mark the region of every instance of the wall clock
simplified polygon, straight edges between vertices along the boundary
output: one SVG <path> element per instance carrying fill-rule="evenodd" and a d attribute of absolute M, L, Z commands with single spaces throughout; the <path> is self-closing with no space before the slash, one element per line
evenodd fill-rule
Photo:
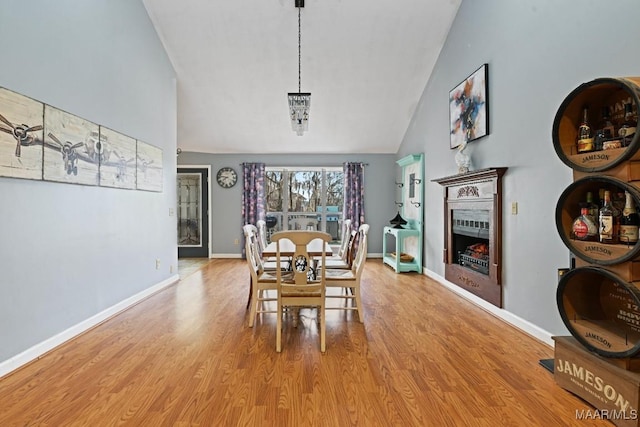
<path fill-rule="evenodd" d="M 217 173 L 216 180 L 219 185 L 224 188 L 231 188 L 236 184 L 237 180 L 237 175 L 234 169 L 227 167 L 222 167 Z"/>

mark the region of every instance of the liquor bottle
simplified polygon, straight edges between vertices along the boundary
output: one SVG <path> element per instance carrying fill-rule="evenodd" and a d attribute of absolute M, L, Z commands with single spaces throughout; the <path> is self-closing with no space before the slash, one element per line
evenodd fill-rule
<path fill-rule="evenodd" d="M 634 116 L 631 103 L 625 103 L 624 107 L 625 111 L 624 120 L 619 130 L 618 129 L 618 134 L 622 140 L 621 142 L 623 147 L 629 146 L 634 137 L 636 130 L 637 122 Z"/>
<path fill-rule="evenodd" d="M 583 153 L 590 152 L 594 150 L 594 140 L 591 127 L 588 121 L 588 106 L 583 106 L 583 116 L 582 121 L 578 127 L 577 146 L 577 153 Z"/>
<path fill-rule="evenodd" d="M 592 217 L 588 213 L 588 208 L 582 207 L 580 216 L 576 218 L 573 222 L 572 227 L 572 233 L 574 238 L 578 240 L 589 241 L 594 241 L 598 239 L 598 228 L 595 222 Z"/>
<path fill-rule="evenodd" d="M 602 243 L 617 243 L 617 228 L 616 226 L 613 207 L 611 201 L 611 193 L 607 189 L 604 193 L 604 203 L 599 212 L 599 241 Z"/>
<path fill-rule="evenodd" d="M 611 190 L 611 202 L 613 209 L 614 213 L 614 217 L 620 219 L 626 203 L 625 192 L 617 190 Z"/>
<path fill-rule="evenodd" d="M 609 107 L 603 105 L 601 112 L 601 119 L 597 127 L 594 138 L 594 150 L 598 151 L 603 149 L 603 145 L 605 141 L 612 139 L 614 135 L 614 126 L 611 120 L 610 115 Z"/>
<path fill-rule="evenodd" d="M 613 211 L 614 221 L 614 232 L 615 239 L 618 243 L 619 241 L 620 225 L 623 211 L 625 204 L 625 197 L 624 192 L 617 189 L 613 190 L 612 188 L 611 193 L 611 203 Z"/>
<path fill-rule="evenodd" d="M 602 208 L 604 204 L 604 194 L 605 190 L 604 188 L 600 188 L 598 193 L 599 199 L 599 208 Z"/>
<path fill-rule="evenodd" d="M 588 214 L 593 218 L 594 222 L 598 220 L 597 219 L 599 215 L 599 209 L 598 205 L 594 203 L 593 198 L 593 193 L 591 192 L 587 192 L 586 197 L 586 206 L 588 210 Z"/>
<path fill-rule="evenodd" d="M 621 219 L 620 226 L 620 243 L 627 244 L 635 244 L 638 240 L 639 234 L 640 218 L 637 213 L 633 197 L 628 191 L 625 191 L 625 198 L 626 200 Z"/>

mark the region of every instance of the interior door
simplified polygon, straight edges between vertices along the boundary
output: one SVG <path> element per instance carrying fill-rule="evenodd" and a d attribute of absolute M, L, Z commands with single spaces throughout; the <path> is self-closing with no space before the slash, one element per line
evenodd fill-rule
<path fill-rule="evenodd" d="M 178 168 L 177 175 L 177 206 L 178 258 L 195 257 L 209 257 L 209 249 L 208 204 L 208 170 L 197 168 Z"/>

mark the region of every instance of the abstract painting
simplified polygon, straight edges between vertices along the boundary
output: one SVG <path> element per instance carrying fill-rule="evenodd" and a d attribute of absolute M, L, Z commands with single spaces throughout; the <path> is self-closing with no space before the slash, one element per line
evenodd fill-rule
<path fill-rule="evenodd" d="M 113 130 L 100 126 L 99 134 L 97 138 L 91 138 L 91 142 L 87 142 L 87 147 L 99 158 L 100 166 L 100 186 L 129 189 L 136 189 L 136 140 Z"/>
<path fill-rule="evenodd" d="M 0 87 L 0 176 L 18 178 L 42 180 L 43 142 L 43 114 L 44 104 L 27 97 Z"/>
<path fill-rule="evenodd" d="M 162 192 L 163 188 L 163 170 L 162 166 L 163 162 L 162 150 L 159 148 L 144 142 L 137 140 L 136 172 L 136 188 L 139 190 Z"/>
<path fill-rule="evenodd" d="M 78 184 L 93 185 L 99 185 L 99 160 L 91 154 L 87 144 L 90 140 L 92 134 L 99 131 L 98 125 L 79 117 L 45 104 L 44 123 L 44 158 L 43 175 L 45 180 Z"/>
<path fill-rule="evenodd" d="M 455 148 L 463 144 L 485 136 L 489 134 L 488 109 L 488 64 L 483 64 L 479 69 L 474 72 L 466 79 L 452 90 L 449 94 L 450 120 L 450 148 Z"/>

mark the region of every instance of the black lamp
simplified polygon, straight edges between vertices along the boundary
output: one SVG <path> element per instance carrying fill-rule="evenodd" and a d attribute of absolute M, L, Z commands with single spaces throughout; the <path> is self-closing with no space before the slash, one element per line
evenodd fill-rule
<path fill-rule="evenodd" d="M 401 229 L 404 228 L 403 225 L 407 224 L 407 221 L 401 217 L 399 211 L 391 221 L 390 219 L 390 223 L 394 225 L 394 229 L 395 228 Z"/>

